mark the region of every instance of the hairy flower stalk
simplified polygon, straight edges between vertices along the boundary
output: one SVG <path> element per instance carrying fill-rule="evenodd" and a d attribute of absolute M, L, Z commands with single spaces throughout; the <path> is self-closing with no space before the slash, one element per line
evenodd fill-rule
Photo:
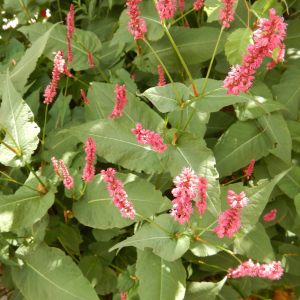
<path fill-rule="evenodd" d="M 135 124 L 136 128 L 135 129 L 131 129 L 131 131 L 135 134 L 139 144 L 144 144 L 151 145 L 155 151 L 160 152 L 158 153 L 163 153 L 163 150 L 167 150 L 167 145 L 163 144 L 164 139 L 158 134 L 153 131 L 147 130 L 142 128 L 142 124 L 138 123 Z"/>
<path fill-rule="evenodd" d="M 113 110 L 113 111 L 108 117 L 108 119 L 116 118 L 118 116 L 122 117 L 124 107 L 127 103 L 128 99 L 126 94 L 125 83 L 123 86 L 119 86 L 117 83 L 115 87 L 116 99 L 115 97 L 116 103 Z"/>
<path fill-rule="evenodd" d="M 268 213 L 264 215 L 263 220 L 269 222 L 275 219 L 276 217 L 277 210 L 275 209 L 272 210 Z"/>
<path fill-rule="evenodd" d="M 262 278 L 268 278 L 272 280 L 279 280 L 282 276 L 284 271 L 282 267 L 281 266 L 281 262 L 279 261 L 277 262 L 273 261 L 272 263 L 266 264 L 252 263 L 254 262 L 250 259 L 247 261 L 242 263 L 235 269 L 229 268 L 228 270 L 229 272 L 227 276 L 228 277 L 236 278 L 248 276 L 255 277 L 253 276 L 258 276 Z"/>
<path fill-rule="evenodd" d="M 197 11 L 198 11 L 203 7 L 205 0 L 198 0 L 194 2 L 193 5 L 194 9 Z"/>
<path fill-rule="evenodd" d="M 69 13 L 68 13 L 66 21 L 67 23 L 67 34 L 68 52 L 68 62 L 71 63 L 72 63 L 73 59 L 73 55 L 72 51 L 71 46 L 72 33 L 75 33 L 74 24 L 74 6 L 75 5 L 71 4 Z"/>
<path fill-rule="evenodd" d="M 94 61 L 92 57 L 92 54 L 89 50 L 88 53 L 88 61 L 90 65 L 90 67 L 95 68 Z"/>
<path fill-rule="evenodd" d="M 159 86 L 165 86 L 166 84 L 165 80 L 164 75 L 163 69 L 161 65 L 159 65 L 157 66 L 159 77 L 158 87 Z"/>
<path fill-rule="evenodd" d="M 81 88 L 81 94 L 83 98 L 85 104 L 89 105 L 90 104 L 89 101 L 86 96 L 83 90 Z"/>
<path fill-rule="evenodd" d="M 198 186 L 199 199 L 195 202 L 197 203 L 195 204 L 198 209 L 198 214 L 199 212 L 201 218 L 204 213 L 207 207 L 206 196 L 206 190 L 208 187 L 208 182 L 203 176 L 199 177 Z"/>
<path fill-rule="evenodd" d="M 71 189 L 69 188 L 74 187 L 74 180 L 69 174 L 69 172 L 64 162 L 62 161 L 64 160 L 59 160 L 62 171 L 64 179 L 63 182 L 64 186 L 68 189 Z"/>
<path fill-rule="evenodd" d="M 143 0 L 128 0 L 130 1 L 126 2 L 127 8 L 130 10 L 126 13 L 130 16 L 128 24 L 128 31 L 132 33 L 131 34 L 135 35 L 134 40 L 140 39 L 144 39 L 144 36 L 147 31 L 146 24 L 146 22 L 140 17 L 139 16 L 141 12 L 138 11 L 140 6 L 137 4 Z"/>
<path fill-rule="evenodd" d="M 107 188 L 111 197 L 112 197 L 113 202 L 115 202 L 115 206 L 120 210 L 122 217 L 129 218 L 133 220 L 136 212 L 135 211 L 132 202 L 128 201 L 126 198 L 128 197 L 124 189 L 124 187 L 122 181 L 118 179 L 114 176 L 117 171 L 116 170 L 112 168 L 108 168 L 107 171 L 103 170 L 102 169 L 101 173 L 104 178 L 104 182 L 108 183 Z"/>
<path fill-rule="evenodd" d="M 253 171 L 254 163 L 255 165 L 255 161 L 253 158 L 250 163 L 246 169 L 244 171 L 246 177 L 249 181 L 249 177 L 250 178 Z"/>
<path fill-rule="evenodd" d="M 57 83 L 58 83 L 60 74 L 64 74 L 70 77 L 72 77 L 72 75 L 69 71 L 66 64 L 64 59 L 63 58 L 63 52 L 64 51 L 60 50 L 56 53 L 52 53 L 55 54 L 53 71 L 52 72 L 52 80 L 51 82 L 46 88 L 43 96 L 45 97 L 44 103 L 46 104 L 50 104 L 53 100 L 53 99 L 56 95 Z"/>
<path fill-rule="evenodd" d="M 225 8 L 222 8 L 221 6 L 220 11 L 219 18 L 222 22 L 225 27 L 229 28 L 230 26 L 229 22 L 235 21 L 234 20 L 234 16 L 235 12 L 233 8 L 234 8 L 234 4 L 237 2 L 233 0 L 223 0 L 222 3 L 224 4 Z"/>
<path fill-rule="evenodd" d="M 95 168 L 93 164 L 95 159 L 96 149 L 96 144 L 92 138 L 92 137 L 88 138 L 85 144 L 86 148 L 85 151 L 87 154 L 86 158 L 84 159 L 87 161 L 84 169 L 83 170 L 83 174 L 82 178 L 83 180 L 88 182 L 92 181 L 95 174 Z"/>
<path fill-rule="evenodd" d="M 164 19 L 164 18 L 168 19 L 173 18 L 175 11 L 176 13 L 177 7 L 177 1 L 175 0 L 158 0 L 158 2 L 156 2 L 156 6 L 157 10 L 159 13 L 161 21 L 165 20 Z"/>
<path fill-rule="evenodd" d="M 275 16 L 275 11 L 273 8 L 269 10 L 270 14 L 270 20 L 265 19 L 261 19 L 258 24 L 258 29 L 253 34 L 255 45 L 249 44 L 247 49 L 248 53 L 243 55 L 243 65 L 236 65 L 236 67 L 232 66 L 230 71 L 225 79 L 223 83 L 223 87 L 228 89 L 226 94 L 232 94 L 237 95 L 241 92 L 245 92 L 252 86 L 254 77 L 252 75 L 256 72 L 253 70 L 259 68 L 265 56 L 271 57 L 273 50 L 279 47 L 279 60 L 283 62 L 285 50 L 285 46 L 281 43 L 286 35 L 286 30 L 287 24 L 282 22 L 284 21 L 283 17 Z M 273 67 L 274 63 L 268 66 L 269 69 Z"/>

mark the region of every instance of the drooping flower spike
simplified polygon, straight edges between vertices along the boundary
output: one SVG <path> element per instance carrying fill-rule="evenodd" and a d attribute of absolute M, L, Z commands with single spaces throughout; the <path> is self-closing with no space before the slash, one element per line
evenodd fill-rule
<path fill-rule="evenodd" d="M 103 170 L 102 169 L 101 174 L 104 178 L 104 182 L 108 183 L 107 188 L 110 194 L 110 197 L 112 197 L 112 201 L 115 202 L 115 206 L 120 210 L 122 217 L 129 218 L 133 220 L 136 212 L 135 211 L 132 202 L 128 201 L 126 198 L 128 197 L 126 191 L 125 193 L 124 187 L 122 181 L 118 179 L 114 176 L 117 171 L 116 170 L 112 168 L 108 168 L 107 171 Z"/>
<path fill-rule="evenodd" d="M 116 103 L 114 107 L 113 111 L 108 117 L 108 119 L 116 118 L 118 116 L 122 117 L 124 107 L 127 103 L 128 99 L 126 94 L 125 83 L 123 86 L 119 86 L 117 83 L 115 91 L 116 95 L 115 101 L 116 99 Z"/>
<path fill-rule="evenodd" d="M 89 50 L 88 53 L 88 61 L 90 65 L 90 67 L 95 68 L 94 61 L 92 57 L 92 54 Z"/>
<path fill-rule="evenodd" d="M 165 86 L 166 84 L 165 80 L 164 75 L 163 69 L 161 65 L 159 65 L 157 66 L 159 77 L 158 87 L 159 86 Z"/>
<path fill-rule="evenodd" d="M 63 182 L 64 186 L 68 189 L 71 189 L 69 188 L 74 187 L 74 180 L 69 174 L 69 172 L 64 162 L 62 161 L 64 160 L 60 160 L 60 164 L 64 179 Z"/>
<path fill-rule="evenodd" d="M 263 220 L 269 222 L 275 219 L 276 217 L 277 210 L 275 209 L 272 210 L 268 213 L 264 215 Z"/>
<path fill-rule="evenodd" d="M 250 177 L 253 171 L 254 163 L 255 165 L 255 161 L 253 158 L 250 163 L 246 169 L 244 171 L 245 174 L 247 179 L 249 180 Z"/>
<path fill-rule="evenodd" d="M 84 169 L 82 178 L 83 180 L 88 182 L 92 181 L 93 178 L 95 174 L 95 168 L 93 164 L 95 159 L 96 149 L 96 144 L 92 138 L 92 137 L 88 138 L 85 144 L 86 148 L 85 151 L 87 154 L 86 158 L 84 159 L 87 161 Z"/>
<path fill-rule="evenodd" d="M 81 94 L 83 98 L 85 104 L 89 105 L 90 104 L 89 101 L 86 96 L 83 90 L 81 88 Z"/>
<path fill-rule="evenodd" d="M 69 63 L 72 63 L 73 59 L 73 55 L 71 47 L 72 32 L 73 33 L 75 32 L 74 23 L 74 17 L 75 13 L 74 12 L 74 6 L 75 5 L 71 4 L 69 13 L 68 13 L 66 21 L 67 23 L 67 34 L 68 52 L 68 59 Z"/>
<path fill-rule="evenodd" d="M 232 0 L 223 0 L 222 3 L 224 4 L 225 8 L 222 8 L 221 6 L 220 11 L 219 18 L 222 22 L 225 27 L 229 28 L 230 26 L 229 22 L 235 21 L 234 20 L 234 15 L 235 13 L 234 8 L 234 4 L 236 4 L 236 1 Z"/>
<path fill-rule="evenodd" d="M 156 6 L 157 10 L 159 13 L 161 21 L 165 20 L 164 19 L 164 18 L 168 19 L 173 18 L 175 11 L 176 13 L 177 7 L 177 1 L 175 0 L 158 0 L 158 2 L 156 2 Z"/>

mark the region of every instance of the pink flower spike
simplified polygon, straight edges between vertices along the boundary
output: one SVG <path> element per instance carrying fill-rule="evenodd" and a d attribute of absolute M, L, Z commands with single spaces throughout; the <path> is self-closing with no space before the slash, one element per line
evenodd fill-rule
<path fill-rule="evenodd" d="M 164 19 L 164 18 L 168 19 L 173 18 L 174 14 L 175 11 L 176 13 L 177 7 L 177 1 L 175 0 L 158 0 L 158 2 L 156 2 L 156 7 L 159 13 L 161 21 L 165 20 Z"/>
<path fill-rule="evenodd" d="M 87 161 L 84 169 L 82 178 L 83 180 L 88 182 L 92 181 L 93 178 L 95 174 L 95 168 L 93 164 L 95 159 L 96 148 L 96 144 L 92 138 L 92 137 L 88 138 L 85 144 L 86 148 L 85 151 L 87 154 L 87 155 L 85 159 Z"/>
<path fill-rule="evenodd" d="M 202 218 L 202 216 L 207 208 L 206 195 L 206 189 L 208 188 L 207 183 L 208 185 L 207 179 L 201 176 L 199 179 L 198 186 L 199 200 L 197 200 L 195 205 L 198 207 L 198 212 Z"/>
<path fill-rule="evenodd" d="M 135 73 L 132 73 L 131 75 L 131 79 L 135 80 L 136 76 Z"/>
<path fill-rule="evenodd" d="M 67 34 L 68 52 L 68 59 L 69 63 L 72 63 L 73 59 L 73 55 L 71 47 L 72 32 L 73 33 L 75 32 L 74 25 L 74 14 L 75 16 L 74 10 L 74 6 L 75 5 L 71 4 L 69 13 L 68 13 L 66 21 L 67 23 Z"/>
<path fill-rule="evenodd" d="M 193 6 L 196 11 L 198 11 L 203 7 L 205 0 L 198 0 L 194 2 Z"/>
<path fill-rule="evenodd" d="M 60 173 L 59 172 L 60 168 L 59 167 L 58 161 L 54 158 L 56 157 L 53 157 L 51 158 L 54 169 L 54 170 L 59 177 L 62 178 Z"/>
<path fill-rule="evenodd" d="M 67 189 L 71 189 L 69 188 L 74 187 L 74 180 L 69 174 L 69 172 L 64 162 L 62 161 L 64 160 L 60 160 L 60 164 L 62 171 L 64 179 L 63 182 L 64 185 Z"/>
<path fill-rule="evenodd" d="M 161 138 L 159 134 L 158 134 L 153 131 L 143 129 L 141 124 L 139 123 L 135 123 L 136 128 L 135 129 L 131 129 L 131 131 L 135 134 L 139 144 L 143 145 L 144 144 L 151 145 L 155 151 L 160 152 L 158 153 L 163 153 L 163 150 L 167 150 L 167 145 L 163 145 L 163 138 Z"/>
<path fill-rule="evenodd" d="M 249 180 L 250 177 L 253 171 L 254 163 L 255 165 L 255 161 L 253 158 L 250 163 L 244 172 L 248 180 Z"/>
<path fill-rule="evenodd" d="M 126 93 L 125 84 L 122 86 L 118 86 L 120 85 L 116 84 L 116 91 L 115 89 L 116 96 L 115 101 L 116 99 L 116 103 L 114 107 L 113 111 L 108 117 L 108 119 L 116 118 L 116 116 L 118 116 L 122 117 L 123 112 L 122 112 L 127 103 L 128 99 Z"/>
<path fill-rule="evenodd" d="M 83 98 L 85 104 L 89 105 L 90 104 L 89 101 L 86 96 L 83 90 L 81 88 L 81 94 Z"/>
<path fill-rule="evenodd" d="M 92 54 L 89 50 L 88 52 L 88 61 L 90 65 L 90 67 L 95 68 L 94 63 L 94 61 L 92 57 Z"/>
<path fill-rule="evenodd" d="M 165 86 L 166 84 L 165 80 L 164 75 L 163 69 L 161 65 L 159 65 L 157 66 L 159 77 L 158 87 L 159 86 Z"/>
<path fill-rule="evenodd" d="M 128 292 L 124 292 L 122 293 L 121 291 L 120 296 L 121 300 L 126 300 L 127 298 Z"/>
<path fill-rule="evenodd" d="M 228 192 L 227 201 L 229 205 L 233 208 L 241 209 L 248 204 L 249 200 L 244 192 L 241 192 L 238 196 L 234 191 L 230 190 Z"/>
<path fill-rule="evenodd" d="M 219 18 L 223 23 L 224 26 L 228 28 L 230 27 L 229 22 L 232 22 L 234 19 L 233 15 L 235 14 L 234 8 L 234 4 L 237 2 L 233 0 L 223 0 L 222 3 L 224 4 L 225 8 L 220 8 L 220 11 Z"/>
<path fill-rule="evenodd" d="M 185 0 L 178 0 L 179 9 L 181 14 L 181 16 L 184 12 L 185 4 Z"/>
<path fill-rule="evenodd" d="M 114 175 L 116 172 L 116 170 L 112 168 L 108 168 L 107 171 L 103 170 L 102 169 L 101 174 L 104 178 L 104 182 L 108 182 L 107 188 L 111 198 L 112 196 L 112 201 L 115 202 L 115 206 L 120 210 L 121 214 L 122 217 L 129 218 L 133 220 L 135 216 L 135 211 L 132 202 L 128 201 L 126 198 L 128 197 L 124 189 L 124 187 L 122 181 L 117 179 Z"/>
<path fill-rule="evenodd" d="M 275 219 L 276 217 L 277 210 L 275 209 L 272 210 L 268 213 L 264 215 L 263 220 L 269 222 Z"/>
<path fill-rule="evenodd" d="M 184 23 L 184 28 L 188 28 L 189 26 L 188 22 L 186 20 Z"/>

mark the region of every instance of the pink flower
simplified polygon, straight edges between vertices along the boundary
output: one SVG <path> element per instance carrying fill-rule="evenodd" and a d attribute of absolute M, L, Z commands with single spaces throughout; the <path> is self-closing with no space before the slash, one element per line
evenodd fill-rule
<path fill-rule="evenodd" d="M 203 7 L 205 0 L 198 0 L 194 2 L 193 6 L 196 11 L 198 11 Z"/>
<path fill-rule="evenodd" d="M 136 77 L 135 73 L 134 72 L 133 74 L 132 72 L 131 77 L 134 81 Z"/>
<path fill-rule="evenodd" d="M 71 4 L 69 13 L 68 13 L 66 21 L 67 23 L 67 33 L 68 51 L 68 59 L 69 63 L 72 63 L 73 59 L 73 55 L 71 47 L 72 32 L 73 33 L 75 32 L 74 25 L 74 6 L 75 5 Z"/>
<path fill-rule="evenodd" d="M 135 123 L 136 129 L 131 129 L 131 131 L 135 134 L 139 144 L 144 144 L 151 145 L 155 151 L 156 151 L 162 154 L 163 150 L 167 150 L 167 145 L 164 145 L 163 142 L 164 141 L 163 138 L 161 138 L 159 134 L 158 134 L 153 131 L 143 129 L 141 124 L 139 123 Z"/>
<path fill-rule="evenodd" d="M 258 274 L 259 277 L 268 278 L 272 280 L 279 280 L 283 274 L 284 271 L 282 267 L 281 266 L 281 262 L 279 261 L 277 262 L 273 261 L 272 263 L 268 264 L 262 264 L 259 269 Z"/>
<path fill-rule="evenodd" d="M 138 3 L 142 1 L 143 0 L 129 0 L 126 4 L 129 10 L 130 11 L 126 13 L 130 16 L 130 20 L 128 23 L 128 31 L 135 35 L 134 40 L 140 39 L 144 39 L 144 36 L 147 31 L 146 24 L 146 22 L 140 17 L 139 16 L 141 12 L 137 11 L 139 10 L 139 5 L 137 5 Z"/>
<path fill-rule="evenodd" d="M 231 206 L 233 208 L 241 209 L 248 204 L 249 200 L 244 192 L 241 192 L 238 196 L 234 191 L 230 190 L 228 192 L 227 201 L 230 207 Z"/>
<path fill-rule="evenodd" d="M 69 188 L 74 187 L 74 179 L 70 176 L 67 168 L 64 162 L 62 161 L 64 160 L 60 160 L 60 164 L 62 171 L 64 179 L 63 182 L 64 186 L 68 189 L 71 189 Z"/>
<path fill-rule="evenodd" d="M 206 180 L 203 176 L 199 177 L 198 186 L 199 199 L 196 201 L 196 205 L 198 208 L 198 212 L 202 218 L 202 216 L 207 208 L 206 195 L 206 189 L 208 188 L 207 183 L 208 185 L 207 178 Z"/>
<path fill-rule="evenodd" d="M 59 177 L 62 178 L 60 173 L 59 170 L 60 170 L 58 162 L 55 158 L 56 157 L 53 157 L 51 158 L 54 169 L 54 170 Z"/>
<path fill-rule="evenodd" d="M 90 67 L 95 68 L 94 63 L 94 61 L 92 57 L 92 54 L 89 50 L 88 52 L 88 61 L 90 65 Z"/>
<path fill-rule="evenodd" d="M 269 221 L 267 222 L 274 220 L 276 217 L 277 210 L 275 209 L 272 210 L 268 213 L 264 215 L 263 220 L 265 221 Z"/>
<path fill-rule="evenodd" d="M 159 65 L 157 66 L 159 77 L 158 87 L 159 86 L 165 86 L 166 84 L 164 76 L 163 70 L 161 65 Z"/>
<path fill-rule="evenodd" d="M 158 2 L 156 2 L 156 7 L 159 13 L 161 21 L 165 20 L 164 19 L 164 18 L 168 19 L 173 18 L 174 14 L 174 11 L 175 13 L 177 9 L 176 5 L 177 6 L 176 0 L 158 0 Z"/>
<path fill-rule="evenodd" d="M 190 27 L 189 26 L 189 25 L 187 21 L 185 21 L 184 24 L 184 28 Z"/>
<path fill-rule="evenodd" d="M 82 175 L 83 180 L 88 182 L 92 181 L 93 178 L 95 174 L 95 169 L 93 164 L 95 159 L 96 148 L 96 144 L 92 138 L 91 136 L 89 139 L 88 137 L 85 145 L 86 147 L 85 151 L 87 154 L 86 159 L 85 157 L 86 162 L 87 160 L 86 165 L 83 171 L 83 177 Z"/>
<path fill-rule="evenodd" d="M 107 187 L 110 194 L 110 198 L 111 196 L 114 203 L 115 201 L 115 206 L 120 210 L 122 217 L 129 218 L 133 220 L 136 212 L 135 211 L 132 202 L 128 201 L 126 198 L 128 197 L 124 189 L 124 187 L 122 181 L 117 179 L 114 175 L 116 172 L 116 170 L 112 168 L 108 168 L 107 171 L 102 170 L 101 173 L 104 178 L 104 182 L 108 183 Z"/>
<path fill-rule="evenodd" d="M 255 165 L 255 161 L 253 158 L 250 163 L 246 169 L 245 171 L 244 169 L 245 176 L 246 174 L 247 179 L 249 179 L 253 171 L 254 163 Z"/>
<path fill-rule="evenodd" d="M 185 4 L 185 0 L 178 0 L 179 8 L 181 15 L 184 13 Z"/>
<path fill-rule="evenodd" d="M 123 292 L 125 293 L 120 293 L 121 300 L 126 300 L 127 298 L 128 292 Z"/>
<path fill-rule="evenodd" d="M 230 27 L 229 22 L 232 22 L 234 19 L 233 14 L 234 16 L 235 12 L 233 8 L 236 1 L 232 0 L 223 0 L 222 3 L 224 3 L 225 9 L 224 8 L 220 8 L 220 10 L 219 19 L 222 21 L 224 26 L 228 28 Z"/>
<path fill-rule="evenodd" d="M 273 58 L 272 62 L 267 64 L 267 68 L 265 69 L 269 70 L 272 69 L 276 66 L 277 62 L 282 62 L 284 61 L 285 51 L 285 45 L 283 44 L 282 43 L 279 47 L 279 49 L 277 53 L 277 60 L 276 62 Z"/>
<path fill-rule="evenodd" d="M 90 104 L 89 101 L 86 96 L 83 90 L 81 88 L 81 94 L 86 105 L 87 103 L 89 105 Z"/>
<path fill-rule="evenodd" d="M 127 103 L 128 99 L 126 93 L 125 84 L 122 86 L 118 86 L 120 85 L 116 84 L 116 91 L 115 89 L 116 96 L 115 101 L 116 99 L 116 103 L 115 105 L 112 113 L 108 117 L 108 119 L 111 119 L 116 117 L 117 116 L 122 116 L 122 111 Z"/>
<path fill-rule="evenodd" d="M 180 175 L 175 177 L 173 182 L 174 182 L 176 186 L 171 192 L 175 198 L 172 202 L 173 203 L 173 207 L 171 211 L 170 216 L 174 217 L 175 221 L 179 220 L 180 224 L 182 225 L 189 221 L 191 215 L 193 211 L 191 200 L 196 197 L 196 193 L 198 184 L 198 178 L 194 171 L 190 168 L 183 167 Z"/>

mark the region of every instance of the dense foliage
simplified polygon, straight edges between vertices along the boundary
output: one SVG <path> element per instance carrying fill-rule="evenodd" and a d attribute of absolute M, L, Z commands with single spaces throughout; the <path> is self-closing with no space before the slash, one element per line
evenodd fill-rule
<path fill-rule="evenodd" d="M 111 299 L 118 300 L 193 300 L 232 300 L 255 296 L 265 299 L 291 299 L 300 297 L 300 68 L 299 18 L 300 2 L 291 0 L 178 0 L 127 0 L 79 1 L 53 0 L 0 0 L 2 27 L 0 45 L 0 94 L 1 98 L 0 119 L 0 247 L 1 293 L 8 295 L 10 300 L 77 300 Z"/>

